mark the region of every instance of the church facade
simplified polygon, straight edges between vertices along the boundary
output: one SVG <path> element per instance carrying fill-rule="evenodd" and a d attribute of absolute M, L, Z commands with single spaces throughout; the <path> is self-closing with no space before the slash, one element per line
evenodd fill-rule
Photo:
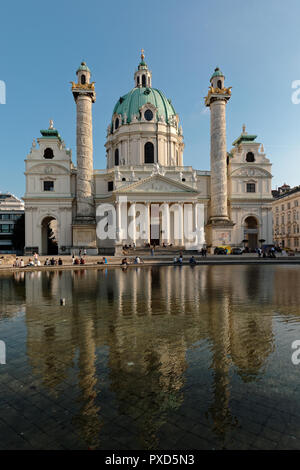
<path fill-rule="evenodd" d="M 117 253 L 122 245 L 162 244 L 198 248 L 204 244 L 212 251 L 217 246 L 240 246 L 247 243 L 251 250 L 259 246 L 259 239 L 272 244 L 272 220 L 271 165 L 255 135 L 249 135 L 244 128 L 240 136 L 233 143 L 232 148 L 228 153 L 226 142 L 226 107 L 231 95 L 231 88 L 225 87 L 223 72 L 216 68 L 211 78 L 205 105 L 210 108 L 210 171 L 198 170 L 183 164 L 183 131 L 177 114 L 172 103 L 161 90 L 152 87 L 152 75 L 142 53 L 140 62 L 134 76 L 134 88 L 128 93 L 120 97 L 113 110 L 111 121 L 108 126 L 105 146 L 106 150 L 106 170 L 96 170 L 93 166 L 93 144 L 92 107 L 96 100 L 95 86 L 89 69 L 83 61 L 76 72 L 78 81 L 72 83 L 72 92 L 76 106 L 77 119 L 76 140 L 76 167 L 72 161 L 72 154 L 51 122 L 49 129 L 41 130 L 41 137 L 34 141 L 25 161 L 26 168 L 25 219 L 26 252 L 37 251 L 41 254 L 49 254 L 54 241 L 59 255 L 85 249 L 90 253 Z M 116 228 L 112 236 L 99 236 L 98 227 L 108 225 L 111 218 Z M 201 237 L 193 242 L 186 236 L 185 227 L 187 220 Z M 114 214 L 109 215 L 109 207 L 113 208 Z"/>

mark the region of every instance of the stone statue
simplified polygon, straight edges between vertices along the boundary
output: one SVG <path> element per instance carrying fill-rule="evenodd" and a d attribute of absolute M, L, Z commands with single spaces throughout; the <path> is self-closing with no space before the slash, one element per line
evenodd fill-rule
<path fill-rule="evenodd" d="M 54 123 L 52 119 L 50 119 L 49 124 L 49 129 L 54 129 Z"/>

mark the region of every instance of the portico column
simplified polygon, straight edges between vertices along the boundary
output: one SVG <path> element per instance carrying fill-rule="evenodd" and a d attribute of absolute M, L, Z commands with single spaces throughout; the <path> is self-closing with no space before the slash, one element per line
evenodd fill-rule
<path fill-rule="evenodd" d="M 131 220 L 132 228 L 132 239 L 133 243 L 136 243 L 136 206 L 135 201 L 131 203 L 131 209 L 130 207 L 132 218 L 132 222 Z"/>
<path fill-rule="evenodd" d="M 184 245 L 184 204 L 183 202 L 179 202 L 179 224 L 180 241 L 181 245 Z"/>
<path fill-rule="evenodd" d="M 150 202 L 146 202 L 146 218 L 145 225 L 147 233 L 146 234 L 145 241 L 150 244 L 150 238 L 151 232 L 150 234 L 151 228 L 151 213 L 150 215 L 151 204 Z"/>
<path fill-rule="evenodd" d="M 122 239 L 122 235 L 121 220 L 121 206 L 119 201 L 117 200 L 115 204 L 116 206 L 116 238 L 119 243 Z"/>
<path fill-rule="evenodd" d="M 170 207 L 168 203 L 166 202 L 164 202 L 163 209 L 163 228 L 164 232 L 163 241 L 168 244 L 170 243 Z"/>

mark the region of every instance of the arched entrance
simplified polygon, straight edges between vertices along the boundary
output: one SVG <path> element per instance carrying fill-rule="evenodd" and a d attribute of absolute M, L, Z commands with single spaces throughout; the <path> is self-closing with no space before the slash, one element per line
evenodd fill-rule
<path fill-rule="evenodd" d="M 53 216 L 49 216 L 44 218 L 41 225 L 42 233 L 42 253 L 40 254 L 47 255 L 57 255 L 58 253 L 57 227 L 57 221 Z"/>
<path fill-rule="evenodd" d="M 244 224 L 245 228 L 244 233 L 245 237 L 248 241 L 248 247 L 250 251 L 254 251 L 258 246 L 258 224 L 257 219 L 253 216 L 248 216 L 245 220 Z"/>

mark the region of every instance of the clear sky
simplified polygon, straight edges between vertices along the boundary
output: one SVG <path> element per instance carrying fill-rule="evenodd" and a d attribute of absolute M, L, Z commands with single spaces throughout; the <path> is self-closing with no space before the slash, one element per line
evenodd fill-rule
<path fill-rule="evenodd" d="M 209 169 L 209 114 L 205 111 L 203 98 L 207 92 L 210 77 L 215 67 L 219 65 L 226 78 L 225 84 L 232 87 L 232 96 L 227 106 L 227 146 L 229 151 L 233 141 L 240 133 L 244 122 L 249 133 L 258 135 L 257 141 L 263 143 L 267 154 L 273 164 L 273 188 L 285 182 L 292 186 L 300 184 L 299 160 L 300 156 L 300 104 L 292 104 L 292 82 L 300 79 L 300 56 L 299 37 L 300 0 L 253 0 L 246 2 L 239 0 L 215 1 L 189 0 L 124 0 L 102 1 L 54 0 L 46 2 L 28 0 L 22 1 L 1 2 L 0 53 L 0 79 L 6 83 L 6 104 L 0 104 L 0 191 L 8 191 L 23 197 L 25 190 L 24 161 L 30 149 L 33 138 L 39 137 L 41 129 L 48 128 L 51 117 L 68 147 L 72 149 L 74 164 L 76 155 L 75 106 L 70 89 L 70 81 L 76 78 L 75 72 L 81 61 L 85 59 L 92 72 L 92 78 L 96 83 L 97 100 L 93 107 L 94 143 L 94 165 L 95 169 L 106 168 L 104 143 L 107 129 L 115 102 L 134 86 L 133 76 L 140 58 L 140 49 L 144 48 L 146 61 L 152 71 L 152 86 L 164 91 L 174 106 L 181 120 L 185 143 L 184 164 L 203 170 Z"/>

